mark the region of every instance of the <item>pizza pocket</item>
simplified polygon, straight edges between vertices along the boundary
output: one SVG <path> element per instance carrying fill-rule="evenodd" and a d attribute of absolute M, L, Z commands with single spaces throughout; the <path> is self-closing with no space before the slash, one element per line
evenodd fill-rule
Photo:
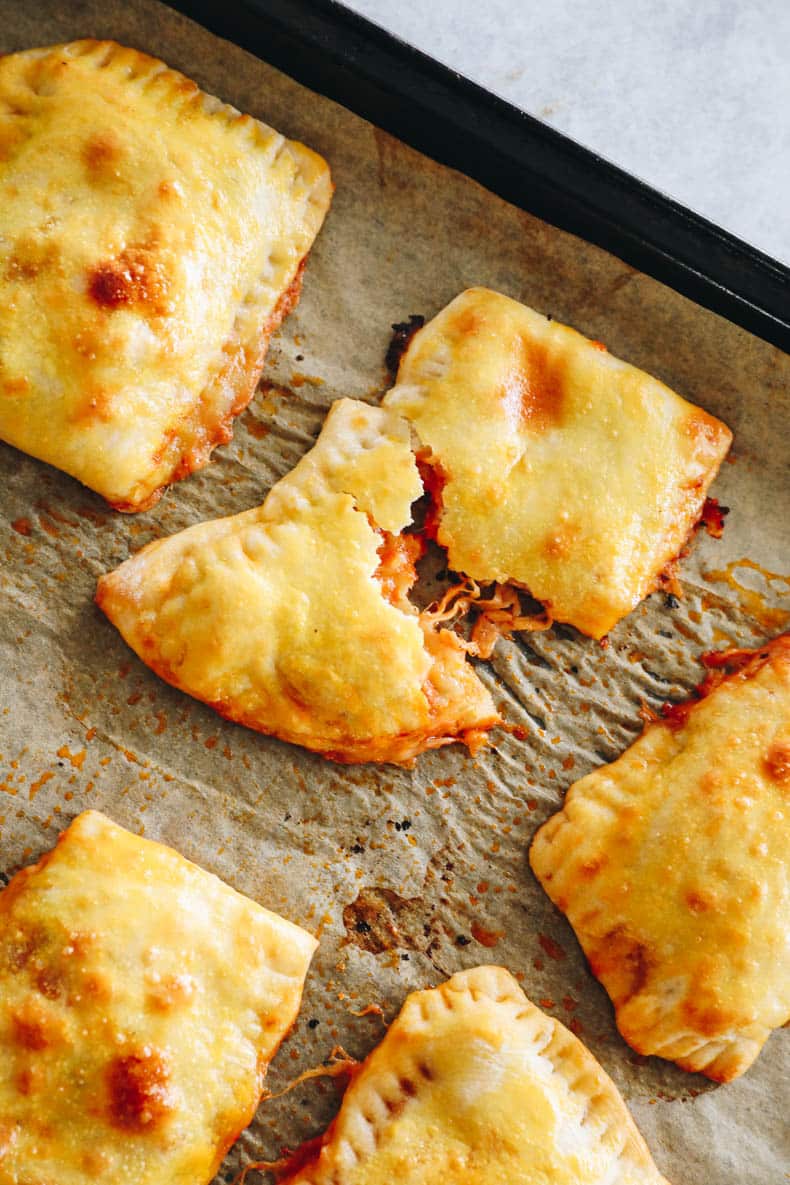
<path fill-rule="evenodd" d="M 207 1185 L 237 1134 L 251 1121 L 259 1101 L 267 1066 L 297 1016 L 305 975 L 317 943 L 310 934 L 256 904 L 169 848 L 131 834 L 95 811 L 80 815 L 39 863 L 19 873 L 0 894 L 0 1183 L 7 1185 L 57 1181 L 59 1185 Z"/>
<path fill-rule="evenodd" d="M 400 534 L 411 521 L 411 503 L 423 493 L 406 423 L 392 412 L 348 399 L 333 404 L 316 445 L 270 492 L 262 506 L 231 517 L 196 525 L 170 538 L 155 541 L 98 582 L 97 602 L 136 653 L 160 676 L 235 721 L 342 761 L 408 761 L 421 751 L 461 739 L 474 748 L 498 718 L 490 696 L 468 663 L 460 640 L 450 630 L 439 630 L 410 604 L 407 594 L 415 578 L 413 563 L 420 550 L 418 539 Z"/>
<path fill-rule="evenodd" d="M 773 1029 L 790 1020 L 790 815 L 790 633 L 754 651 L 733 651 L 705 656 L 710 674 L 699 690 L 703 697 L 671 708 L 663 718 L 648 724 L 640 738 L 616 761 L 591 773 L 570 787 L 563 809 L 539 829 L 529 854 L 533 870 L 556 905 L 567 915 L 595 974 L 612 997 L 621 1034 L 640 1054 L 656 1054 L 723 1083 L 740 1075 L 751 1065 Z"/>
<path fill-rule="evenodd" d="M 205 464 L 213 447 L 230 439 L 232 419 L 246 406 L 255 388 L 271 333 L 299 298 L 302 265 L 326 214 L 332 189 L 327 165 L 319 156 L 199 90 L 195 83 L 143 53 L 108 42 L 88 40 L 0 57 L 0 439 L 66 471 L 123 511 L 150 507 L 165 486 Z"/>
<path fill-rule="evenodd" d="M 678 556 L 702 511 L 706 494 L 729 447 L 732 435 L 725 425 L 645 373 L 610 355 L 601 345 L 511 299 L 477 287 L 461 294 L 414 336 L 400 364 L 397 383 L 384 402 L 412 422 L 431 470 L 436 538 L 447 551 L 451 568 L 481 582 L 511 583 L 527 589 L 553 617 L 599 639 L 656 587 L 663 570 Z"/>
<path fill-rule="evenodd" d="M 287 1185 L 497 1185 L 666 1185 L 613 1083 L 581 1042 L 558 1022 L 531 1005 L 511 975 L 501 967 L 485 966 L 457 974 L 437 988 L 411 994 L 380 1044 L 353 1076 L 336 1118 L 319 1147 L 307 1153 L 295 1175 L 285 1175 Z"/>

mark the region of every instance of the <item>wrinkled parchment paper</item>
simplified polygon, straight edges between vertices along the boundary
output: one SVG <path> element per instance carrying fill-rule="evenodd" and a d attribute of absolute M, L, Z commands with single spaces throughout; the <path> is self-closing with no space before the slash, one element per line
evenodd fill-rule
<path fill-rule="evenodd" d="M 638 705 L 681 696 L 701 677 L 696 655 L 719 645 L 756 645 L 790 623 L 790 431 L 790 358 L 584 242 L 541 223 L 151 0 L 22 5 L 0 0 L 0 48 L 9 51 L 85 36 L 112 37 L 163 58 L 211 91 L 325 154 L 338 187 L 333 207 L 309 263 L 302 302 L 274 341 L 261 390 L 209 468 L 174 487 L 153 511 L 135 517 L 117 515 L 69 477 L 0 444 L 0 874 L 6 878 L 49 848 L 68 821 L 87 806 L 102 809 L 123 825 L 166 843 L 321 937 L 297 1027 L 272 1066 L 268 1085 L 276 1093 L 301 1070 L 325 1060 L 336 1043 L 360 1058 L 378 1041 L 408 992 L 480 962 L 497 961 L 516 973 L 529 996 L 576 1031 L 619 1084 L 662 1170 L 677 1185 L 772 1185 L 787 1180 L 790 1033 L 774 1034 L 754 1067 L 738 1082 L 719 1088 L 662 1060 L 638 1058 L 618 1036 L 607 997 L 589 972 L 570 929 L 542 893 L 526 863 L 529 840 L 575 778 L 619 754 L 639 730 Z M 330 402 L 341 395 L 377 401 L 385 387 L 384 357 L 392 323 L 412 313 L 431 315 L 470 283 L 491 285 L 579 328 L 725 420 L 735 430 L 735 448 L 712 492 L 732 510 L 721 542 L 701 535 L 681 572 L 686 599 L 674 609 L 657 593 L 612 632 L 608 650 L 564 627 L 499 644 L 493 661 L 478 668 L 510 722 L 523 726 L 525 740 L 499 730 L 493 746 L 473 761 L 459 747 L 423 756 L 414 769 L 334 766 L 304 751 L 226 723 L 207 708 L 164 684 L 135 657 L 91 602 L 97 577 L 148 541 L 198 521 L 251 508 L 312 444 Z M 339 1084 L 326 1078 L 265 1104 L 221 1171 L 226 1182 L 250 1159 L 271 1159 L 323 1128 L 337 1107 Z"/>

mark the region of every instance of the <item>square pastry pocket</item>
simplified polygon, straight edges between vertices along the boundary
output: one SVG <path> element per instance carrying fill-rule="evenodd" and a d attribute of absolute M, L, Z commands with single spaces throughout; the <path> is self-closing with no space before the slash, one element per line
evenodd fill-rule
<path fill-rule="evenodd" d="M 316 154 L 199 90 L 198 85 L 151 57 L 111 42 L 81 41 L 0 57 L 0 439 L 68 472 L 122 510 L 141 510 L 155 502 L 165 486 L 205 464 L 213 447 L 231 438 L 231 422 L 253 395 L 271 333 L 298 299 L 303 263 L 326 214 L 332 190 L 327 164 Z"/>
<path fill-rule="evenodd" d="M 640 1054 L 656 1054 L 725 1083 L 750 1067 L 772 1030 L 790 1020 L 790 639 L 787 633 L 755 651 L 733 651 L 705 656 L 710 672 L 696 699 L 669 708 L 664 717 L 648 723 L 641 737 L 616 761 L 589 774 L 569 788 L 563 809 L 540 828 L 529 852 L 532 868 L 553 901 L 571 922 L 593 971 L 613 999 L 619 1031 Z"/>
<path fill-rule="evenodd" d="M 399 366 L 397 383 L 384 402 L 411 422 L 420 441 L 434 499 L 433 524 L 437 540 L 447 550 L 450 568 L 482 583 L 515 584 L 543 603 L 550 617 L 599 639 L 658 585 L 664 571 L 678 557 L 703 510 L 706 494 L 732 441 L 728 427 L 641 370 L 609 354 L 604 346 L 500 293 L 478 287 L 462 293 L 413 337 Z"/>
<path fill-rule="evenodd" d="M 311 935 L 246 898 L 167 847 L 133 835 L 93 810 L 79 816 L 38 864 L 20 872 L 0 895 L 0 1184 L 55 1181 L 62 1185 L 202 1185 L 211 1180 L 228 1148 L 252 1118 L 259 1101 L 267 1066 L 297 1016 L 305 976 L 317 942 Z"/>
<path fill-rule="evenodd" d="M 302 1167 L 284 1180 L 289 1185 L 557 1185 L 666 1185 L 614 1085 L 582 1043 L 558 1022 L 531 1004 L 506 969 L 484 965 L 456 975 L 436 988 L 411 994 L 382 1041 L 354 1075 L 336 1119 L 318 1147 L 297 1154 Z"/>

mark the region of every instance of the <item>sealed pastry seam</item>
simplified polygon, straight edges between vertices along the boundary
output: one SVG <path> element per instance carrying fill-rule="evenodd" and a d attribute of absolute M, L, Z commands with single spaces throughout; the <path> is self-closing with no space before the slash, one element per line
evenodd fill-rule
<path fill-rule="evenodd" d="M 756 650 L 706 656 L 710 674 L 701 688 L 702 697 L 670 708 L 664 718 L 648 724 L 640 738 L 617 760 L 582 779 L 569 789 L 564 808 L 538 831 L 529 854 L 533 870 L 556 905 L 568 916 L 593 970 L 612 997 L 621 1034 L 639 1053 L 660 1055 L 718 1081 L 729 1081 L 748 1069 L 773 1029 L 790 1020 L 790 965 L 785 938 L 790 920 L 790 826 L 786 804 L 790 777 L 790 635 L 784 635 Z"/>
<path fill-rule="evenodd" d="M 0 205 L 5 241 L 0 254 L 0 390 L 0 437 L 74 475 L 120 509 L 137 510 L 154 502 L 166 484 L 205 463 L 213 447 L 229 438 L 231 422 L 252 396 L 270 335 L 298 299 L 303 263 L 328 209 L 332 187 L 327 166 L 316 154 L 200 91 L 196 84 L 147 55 L 107 42 L 84 41 L 0 58 Z"/>
<path fill-rule="evenodd" d="M 615 1087 L 583 1045 L 561 1025 L 531 1004 L 508 972 L 499 967 L 480 967 L 456 975 L 439 987 L 411 994 L 383 1040 L 353 1077 L 336 1119 L 320 1144 L 292 1175 L 284 1175 L 288 1185 L 367 1185 L 398 1179 L 406 1185 L 428 1185 L 441 1180 L 453 1185 L 528 1185 L 539 1180 L 558 1185 L 629 1185 L 664 1182 Z"/>
<path fill-rule="evenodd" d="M 257 1109 L 267 1066 L 295 1020 L 309 963 L 317 944 L 311 935 L 255 903 L 168 848 L 132 834 L 91 810 L 76 818 L 50 853 L 15 877 L 0 895 L 0 1177 L 2 1185 L 55 1179 L 62 1185 L 208 1185 L 227 1150 Z"/>
<path fill-rule="evenodd" d="M 420 616 L 408 600 L 419 542 L 401 532 L 411 523 L 411 504 L 423 492 L 406 423 L 392 412 L 347 399 L 334 403 L 315 447 L 272 489 L 261 507 L 154 542 L 98 583 L 97 602 L 142 659 L 166 680 L 209 704 L 231 720 L 306 746 L 338 761 L 410 761 L 418 752 L 462 739 L 473 749 L 498 718 L 488 693 L 467 662 L 461 641 L 448 630 L 436 630 L 428 615 Z"/>

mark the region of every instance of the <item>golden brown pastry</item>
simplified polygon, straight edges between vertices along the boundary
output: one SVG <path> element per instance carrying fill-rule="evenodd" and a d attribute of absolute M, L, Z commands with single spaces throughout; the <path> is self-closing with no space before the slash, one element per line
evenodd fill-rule
<path fill-rule="evenodd" d="M 393 413 L 348 399 L 334 403 L 315 447 L 271 491 L 261 507 L 227 518 L 196 525 L 170 538 L 156 541 L 98 582 L 97 602 L 137 654 L 163 678 L 213 707 L 228 718 L 343 761 L 407 761 L 423 750 L 463 739 L 473 748 L 498 717 L 490 697 L 467 661 L 460 641 L 450 630 L 438 630 L 407 601 L 419 542 L 399 534 L 411 520 L 411 503 L 423 493 L 406 423 Z"/>
<path fill-rule="evenodd" d="M 112 43 L 88 40 L 1 57 L 0 63 L 0 439 L 70 473 L 121 510 L 139 510 L 154 503 L 165 486 L 205 464 L 213 447 L 231 438 L 231 421 L 247 404 L 255 388 L 271 333 L 298 299 L 302 265 L 327 211 L 332 191 L 328 168 L 322 158 L 199 90 L 196 84 L 145 54 Z"/>
<path fill-rule="evenodd" d="M 511 975 L 501 967 L 485 966 L 457 974 L 437 988 L 412 994 L 381 1043 L 355 1074 L 336 1119 L 320 1145 L 296 1174 L 285 1178 L 289 1185 L 562 1185 L 665 1185 L 615 1086 L 577 1037 L 529 1002 Z"/>
<path fill-rule="evenodd" d="M 787 633 L 756 651 L 738 651 L 706 656 L 712 673 L 700 689 L 703 697 L 671 708 L 665 718 L 648 724 L 641 736 L 619 759 L 581 779 L 569 789 L 564 808 L 538 831 L 530 852 L 531 865 L 552 900 L 569 917 L 593 970 L 613 999 L 619 1031 L 640 1054 L 658 1054 L 723 1083 L 741 1075 L 755 1059 L 772 1030 L 790 1020 L 790 637 Z"/>
<path fill-rule="evenodd" d="M 224 1154 L 257 1109 L 267 1065 L 296 1018 L 305 977 L 316 943 L 311 935 L 246 898 L 171 849 L 133 835 L 92 810 L 79 816 L 38 864 L 19 873 L 0 895 L 0 1184 L 5 1185 L 205 1185 L 214 1175 Z"/>
<path fill-rule="evenodd" d="M 451 568 L 481 582 L 516 583 L 543 602 L 551 616 L 599 639 L 656 586 L 663 569 L 677 557 L 702 510 L 707 491 L 731 442 L 728 427 L 641 371 L 610 355 L 603 346 L 497 292 L 477 287 L 461 294 L 414 336 L 400 364 L 397 383 L 384 402 L 412 422 L 432 471 L 437 539 L 447 550 Z"/>

